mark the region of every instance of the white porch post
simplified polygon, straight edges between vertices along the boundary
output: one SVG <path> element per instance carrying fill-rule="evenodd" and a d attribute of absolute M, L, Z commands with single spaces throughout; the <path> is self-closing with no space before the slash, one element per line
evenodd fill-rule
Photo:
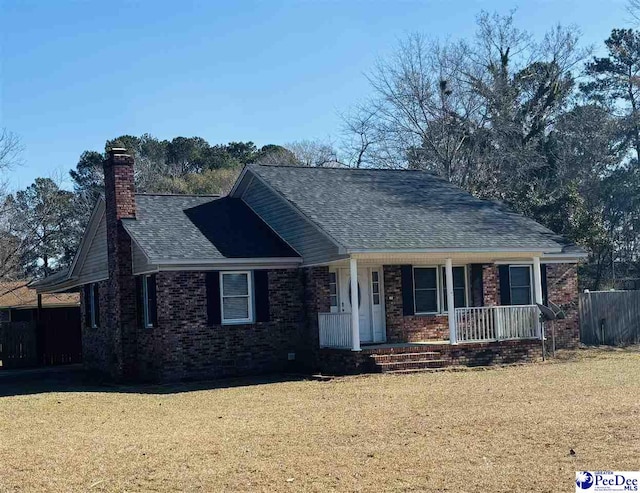
<path fill-rule="evenodd" d="M 454 295 L 454 288 L 452 259 L 447 257 L 445 267 L 446 290 L 448 313 L 448 319 L 450 339 L 450 344 L 457 344 L 457 332 L 455 316 Z"/>
<path fill-rule="evenodd" d="M 534 257 L 533 260 L 534 301 L 536 303 L 543 304 L 542 279 L 541 270 L 540 257 Z M 539 322 L 539 331 L 540 339 L 544 339 L 543 325 Z"/>
<path fill-rule="evenodd" d="M 540 257 L 533 257 L 533 266 L 534 288 L 534 299 L 535 303 L 543 304 L 542 283 Z"/>
<path fill-rule="evenodd" d="M 351 309 L 352 348 L 352 351 L 360 351 L 361 349 L 360 345 L 359 322 L 359 308 L 357 260 L 354 258 L 350 258 L 350 283 L 351 293 L 350 297 Z"/>

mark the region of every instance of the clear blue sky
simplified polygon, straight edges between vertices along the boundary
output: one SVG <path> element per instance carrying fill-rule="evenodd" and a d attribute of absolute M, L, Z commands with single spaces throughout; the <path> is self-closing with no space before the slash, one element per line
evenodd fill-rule
<path fill-rule="evenodd" d="M 25 146 L 24 165 L 12 174 L 13 186 L 26 187 L 36 177 L 60 173 L 74 167 L 82 150 L 102 150 L 106 139 L 125 134 L 150 133 L 158 137 L 200 136 L 212 143 L 253 140 L 258 146 L 270 143 L 281 144 L 297 140 L 337 138 L 340 129 L 339 113 L 369 94 L 369 86 L 363 74 L 371 68 L 376 58 L 393 51 L 398 39 L 417 31 L 445 39 L 471 36 L 475 30 L 474 18 L 481 9 L 505 13 L 516 7 L 518 24 L 539 35 L 556 23 L 575 24 L 582 30 L 584 43 L 601 46 L 613 27 L 627 27 L 626 0 L 520 0 L 464 1 L 284 0 L 242 1 L 140 0 L 136 1 L 0 0 L 0 125 L 20 135 Z"/>

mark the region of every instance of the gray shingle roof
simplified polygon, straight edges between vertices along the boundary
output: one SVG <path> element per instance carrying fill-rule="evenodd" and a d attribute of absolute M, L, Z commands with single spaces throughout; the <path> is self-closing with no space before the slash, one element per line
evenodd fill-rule
<path fill-rule="evenodd" d="M 124 219 L 123 223 L 128 232 L 140 246 L 153 263 L 176 261 L 191 261 L 214 260 L 230 258 L 272 258 L 297 257 L 297 253 L 281 239 L 241 200 L 228 197 L 136 194 L 136 219 Z"/>
<path fill-rule="evenodd" d="M 429 172 L 401 170 L 345 169 L 250 165 L 250 169 L 264 180 L 339 244 L 351 250 L 466 249 L 508 249 L 538 251 L 556 251 L 562 247 L 562 238 L 533 220 L 512 212 L 496 203 L 479 199 Z"/>

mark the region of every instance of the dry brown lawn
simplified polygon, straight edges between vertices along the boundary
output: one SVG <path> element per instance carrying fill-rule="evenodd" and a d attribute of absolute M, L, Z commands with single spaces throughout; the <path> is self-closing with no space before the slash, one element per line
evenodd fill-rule
<path fill-rule="evenodd" d="M 404 375 L 376 375 L 321 381 L 296 381 L 252 384 L 196 390 L 180 387 L 106 388 L 101 391 L 46 392 L 0 398 L 0 491 L 350 491 L 572 492 L 576 469 L 640 470 L 640 352 L 636 349 L 621 350 L 587 350 L 566 354 L 560 361 L 490 370 Z"/>

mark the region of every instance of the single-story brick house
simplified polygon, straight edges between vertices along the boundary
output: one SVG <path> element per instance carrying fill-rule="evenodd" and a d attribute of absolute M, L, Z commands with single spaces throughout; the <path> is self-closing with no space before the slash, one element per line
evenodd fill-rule
<path fill-rule="evenodd" d="M 85 365 L 118 378 L 163 380 L 213 377 L 285 371 L 343 373 L 386 370 L 404 371 L 453 363 L 476 364 L 529 360 L 540 356 L 543 333 L 535 303 L 550 300 L 564 307 L 566 319 L 557 323 L 556 345 L 571 348 L 578 340 L 576 264 L 586 253 L 534 221 L 492 202 L 480 200 L 430 173 L 420 171 L 319 168 L 247 165 L 227 197 L 143 194 L 134 192 L 133 159 L 122 149 L 112 149 L 105 163 L 105 197 L 96 206 L 71 268 L 38 284 L 41 293 L 81 288 L 83 318 L 83 350 Z"/>

